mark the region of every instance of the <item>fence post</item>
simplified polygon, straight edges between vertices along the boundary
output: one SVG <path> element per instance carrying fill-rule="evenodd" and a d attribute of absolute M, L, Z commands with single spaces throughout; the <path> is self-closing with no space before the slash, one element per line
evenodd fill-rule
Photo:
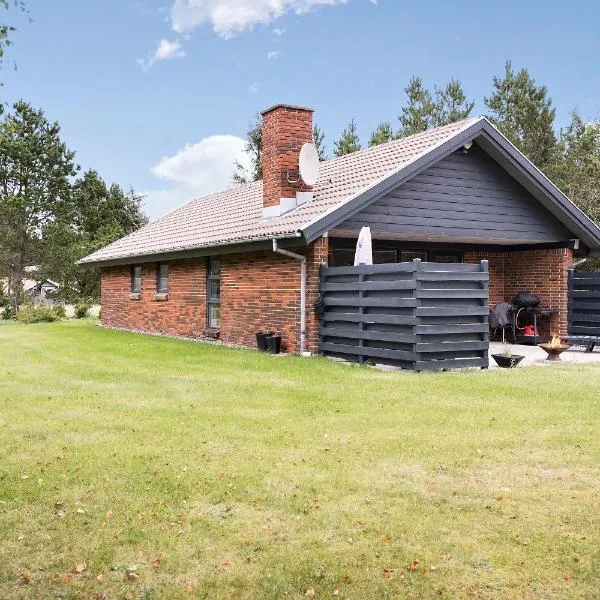
<path fill-rule="evenodd" d="M 573 319 L 573 301 L 574 279 L 574 269 L 570 268 L 568 271 L 568 279 L 567 312 L 567 335 L 571 334 Z"/>
<path fill-rule="evenodd" d="M 365 343 L 364 336 L 363 338 L 362 333 L 365 329 L 365 324 L 362 318 L 365 312 L 364 306 L 362 305 L 362 301 L 365 295 L 363 290 L 360 285 L 366 280 L 365 274 L 362 270 L 362 265 L 358 265 L 360 270 L 358 275 L 359 289 L 358 297 L 359 299 L 359 314 L 361 315 L 361 319 L 359 323 L 359 330 L 361 333 L 359 337 L 359 347 L 364 347 Z M 365 355 L 359 355 L 358 360 L 359 364 L 363 364 L 365 360 Z"/>
<path fill-rule="evenodd" d="M 418 341 L 420 340 L 420 334 L 417 334 L 417 329 L 421 322 L 421 317 L 417 316 L 418 309 L 421 305 L 421 292 L 422 284 L 419 275 L 421 264 L 421 258 L 414 258 L 413 261 L 415 268 L 413 272 L 413 279 L 415 283 L 415 289 L 414 293 L 415 297 L 415 306 L 413 309 L 414 324 L 412 329 L 414 342 L 412 347 L 413 361 L 413 369 L 416 369 L 416 363 L 421 360 L 421 355 L 416 350 Z"/>
<path fill-rule="evenodd" d="M 488 274 L 488 279 L 482 282 L 482 288 L 487 290 L 487 303 L 484 298 L 484 302 L 487 306 L 489 312 L 489 264 L 487 259 L 482 259 L 480 265 L 481 271 Z M 483 358 L 489 362 L 489 328 L 483 335 L 484 341 L 488 342 L 486 350 L 484 350 L 484 354 Z M 485 314 L 483 317 L 484 322 L 487 322 L 488 318 Z M 482 367 L 482 369 L 488 368 L 488 365 Z"/>

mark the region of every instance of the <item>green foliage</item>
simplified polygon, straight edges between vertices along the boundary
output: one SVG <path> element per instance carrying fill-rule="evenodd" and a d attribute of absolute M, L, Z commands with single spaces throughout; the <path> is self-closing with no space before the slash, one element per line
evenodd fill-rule
<path fill-rule="evenodd" d="M 443 88 L 435 87 L 435 99 L 433 109 L 432 122 L 433 126 L 440 126 L 459 121 L 469 117 L 475 105 L 474 100 L 468 100 L 459 81 L 453 79 Z"/>
<path fill-rule="evenodd" d="M 434 109 L 434 105 L 431 94 L 424 86 L 422 78 L 413 76 L 405 89 L 407 100 L 406 106 L 402 107 L 399 119 L 401 126 L 399 137 L 404 137 L 422 132 L 432 126 L 432 121 Z"/>
<path fill-rule="evenodd" d="M 372 133 L 369 142 L 369 146 L 374 146 L 389 142 L 394 139 L 395 139 L 395 135 L 392 129 L 391 123 L 387 121 L 380 123 L 376 129 Z"/>
<path fill-rule="evenodd" d="M 63 218 L 57 219 L 47 228 L 41 246 L 43 258 L 41 262 L 40 274 L 58 282 L 60 286 L 53 296 L 64 301 L 75 302 L 82 298 L 99 298 L 99 269 L 75 265 L 77 260 L 140 228 L 148 222 L 141 208 L 141 197 L 132 190 L 126 193 L 119 185 L 108 186 L 96 172 L 90 169 L 72 185 L 69 211 L 64 214 Z"/>
<path fill-rule="evenodd" d="M 422 132 L 429 128 L 444 125 L 468 118 L 474 107 L 474 101 L 468 100 L 459 81 L 453 79 L 442 88 L 435 87 L 434 95 L 424 86 L 422 78 L 413 76 L 405 90 L 407 97 L 407 104 L 402 109 L 399 117 L 401 128 L 397 137 L 404 137 Z"/>
<path fill-rule="evenodd" d="M 51 307 L 53 311 L 57 316 L 59 319 L 65 318 L 66 314 L 66 309 L 64 304 L 53 304 L 55 305 L 51 305 Z"/>
<path fill-rule="evenodd" d="M 244 166 L 238 161 L 234 162 L 233 182 L 237 184 L 242 184 L 262 180 L 262 119 L 260 114 L 256 114 L 253 122 L 251 122 L 247 131 L 247 142 L 245 147 L 245 151 L 248 156 L 250 163 L 250 171 L 248 172 Z"/>
<path fill-rule="evenodd" d="M 20 303 L 22 292 L 20 287 L 25 267 L 36 263 L 40 256 L 41 241 L 48 227 L 63 219 L 70 208 L 70 178 L 75 174 L 74 155 L 60 139 L 60 126 L 47 120 L 43 112 L 22 101 L 18 101 L 0 123 L 0 215 L 0 262 L 2 269 L 10 272 L 11 285 L 16 309 Z"/>
<path fill-rule="evenodd" d="M 494 76 L 493 81 L 493 93 L 483 100 L 491 112 L 487 117 L 510 141 L 542 170 L 553 160 L 557 142 L 554 127 L 555 110 L 552 106 L 552 101 L 545 86 L 538 86 L 525 67 L 516 73 L 512 69 L 511 61 L 506 61 L 504 77 Z"/>
<path fill-rule="evenodd" d="M 0 69 L 3 65 L 3 58 L 6 51 L 12 44 L 11 36 L 16 30 L 15 25 L 3 23 L 0 22 Z M 26 12 L 25 2 L 22 0 L 0 0 L 0 9 L 8 10 L 13 7 L 21 11 Z"/>
<path fill-rule="evenodd" d="M 11 305 L 5 305 L 3 309 L 0 313 L 0 317 L 5 320 L 9 320 L 14 318 L 14 311 Z"/>
<path fill-rule="evenodd" d="M 51 305 L 40 304 L 38 305 L 25 305 L 21 306 L 17 314 L 17 320 L 23 323 L 29 324 L 41 322 L 50 322 L 57 321 L 59 317 Z"/>
<path fill-rule="evenodd" d="M 77 319 L 81 319 L 86 318 L 90 307 L 88 304 L 80 303 L 82 304 L 77 304 L 75 307 L 75 315 Z"/>
<path fill-rule="evenodd" d="M 334 142 L 334 153 L 336 157 L 341 156 L 355 152 L 361 149 L 360 141 L 357 132 L 357 125 L 354 119 L 352 119 L 347 128 L 343 130 L 341 138 Z"/>
<path fill-rule="evenodd" d="M 318 156 L 320 161 L 327 160 L 327 154 L 324 142 L 325 135 L 319 127 L 316 124 L 313 128 L 313 143 L 317 151 Z"/>
<path fill-rule="evenodd" d="M 577 112 L 573 112 L 570 123 L 560 134 L 555 154 L 555 160 L 545 170 L 549 177 L 594 221 L 600 225 L 600 120 L 585 122 Z"/>

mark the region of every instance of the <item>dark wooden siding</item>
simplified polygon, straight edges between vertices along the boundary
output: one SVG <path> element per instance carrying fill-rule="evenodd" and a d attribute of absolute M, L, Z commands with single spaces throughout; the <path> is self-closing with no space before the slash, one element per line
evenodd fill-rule
<path fill-rule="evenodd" d="M 403 234 L 415 234 L 430 238 L 435 237 L 492 240 L 525 240 L 535 242 L 564 241 L 572 237 L 566 228 L 480 148 L 475 143 L 468 154 L 452 154 L 370 205 L 344 222 L 339 228 L 345 230 L 358 228 L 367 225 L 375 231 Z"/>

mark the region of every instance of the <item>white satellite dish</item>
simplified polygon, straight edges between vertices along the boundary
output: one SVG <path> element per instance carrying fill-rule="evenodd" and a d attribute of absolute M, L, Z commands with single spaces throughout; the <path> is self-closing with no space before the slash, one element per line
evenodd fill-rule
<path fill-rule="evenodd" d="M 315 145 L 311 143 L 305 143 L 300 150 L 299 159 L 299 169 L 300 175 L 304 183 L 309 186 L 313 186 L 317 181 L 319 173 L 319 157 Z"/>

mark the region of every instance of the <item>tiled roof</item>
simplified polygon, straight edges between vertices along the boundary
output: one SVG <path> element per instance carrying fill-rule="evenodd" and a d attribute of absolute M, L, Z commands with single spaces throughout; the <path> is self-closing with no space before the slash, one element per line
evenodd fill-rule
<path fill-rule="evenodd" d="M 274 219 L 264 219 L 262 215 L 262 180 L 232 188 L 194 200 L 151 223 L 82 259 L 79 263 L 93 263 L 254 241 L 273 238 L 293 237 L 308 224 L 395 172 L 400 170 L 428 151 L 450 139 L 479 119 L 468 119 L 330 160 L 322 162 L 318 181 L 314 187 L 314 200 Z"/>

